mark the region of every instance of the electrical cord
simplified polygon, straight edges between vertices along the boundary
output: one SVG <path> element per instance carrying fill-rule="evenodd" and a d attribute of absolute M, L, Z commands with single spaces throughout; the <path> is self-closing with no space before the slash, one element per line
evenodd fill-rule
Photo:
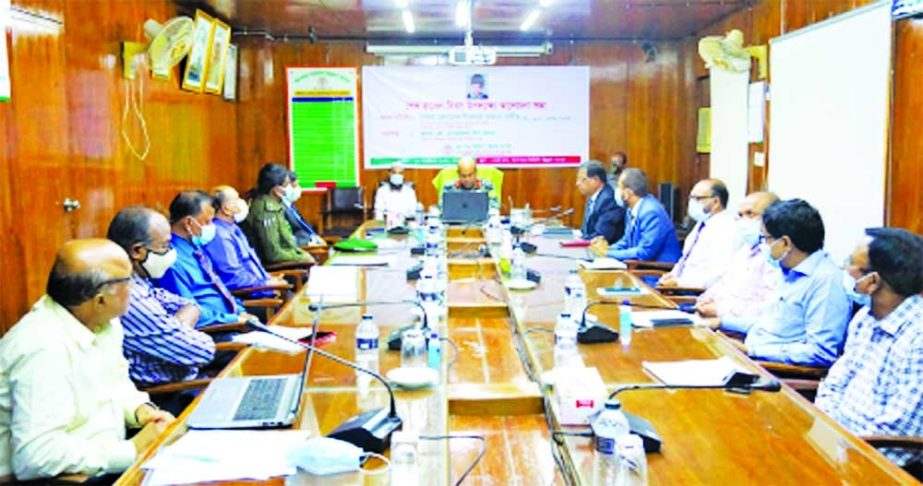
<path fill-rule="evenodd" d="M 567 469 L 560 451 L 559 447 L 563 444 L 563 440 L 559 442 L 554 433 L 555 429 L 551 413 L 551 405 L 548 398 L 548 394 L 543 390 L 544 413 L 548 429 L 552 434 L 552 439 L 549 443 L 551 450 L 552 456 L 556 464 L 567 484 L 573 484 L 572 480 L 567 473 Z"/>
<path fill-rule="evenodd" d="M 533 327 L 525 329 L 526 333 L 535 333 L 540 332 L 552 334 L 554 333 L 554 330 L 549 328 Z"/>
<path fill-rule="evenodd" d="M 448 343 L 454 350 L 452 360 L 447 363 L 447 367 L 451 368 L 456 362 L 460 354 L 460 350 L 457 344 L 451 338 L 445 337 L 439 337 L 440 340 Z"/>
<path fill-rule="evenodd" d="M 461 484 L 480 462 L 486 453 L 487 449 L 487 443 L 486 438 L 482 435 L 474 435 L 448 434 L 450 435 L 428 436 L 420 436 L 419 440 L 429 440 L 433 441 L 440 440 L 467 439 L 478 440 L 482 442 L 482 447 L 479 453 L 473 462 L 465 470 L 454 484 L 454 486 L 459 486 Z"/>

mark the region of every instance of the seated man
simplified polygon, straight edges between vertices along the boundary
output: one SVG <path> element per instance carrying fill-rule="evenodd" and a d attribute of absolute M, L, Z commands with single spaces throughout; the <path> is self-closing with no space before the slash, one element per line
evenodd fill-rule
<path fill-rule="evenodd" d="M 132 263 L 133 269 L 130 291 L 131 298 L 128 309 L 121 319 L 125 334 L 123 343 L 124 353 L 129 362 L 129 375 L 137 385 L 148 386 L 198 378 L 199 369 L 211 363 L 215 355 L 215 343 L 210 336 L 194 329 L 201 313 L 195 302 L 154 286 L 150 280 L 162 277 L 176 260 L 177 251 L 171 247 L 171 233 L 168 221 L 162 214 L 143 206 L 132 206 L 119 211 L 110 224 L 107 237 L 126 251 Z M 159 403 L 167 409 L 166 403 Z"/>
<path fill-rule="evenodd" d="M 743 245 L 731 256 L 726 273 L 699 297 L 696 304 L 697 313 L 706 318 L 715 319 L 712 325 L 718 325 L 720 321 L 756 317 L 769 309 L 778 281 L 782 278 L 779 269 L 769 264 L 760 249 L 761 231 L 761 217 L 766 207 L 778 200 L 775 194 L 767 192 L 756 192 L 748 195 L 739 206 L 737 223 L 737 238 Z"/>
<path fill-rule="evenodd" d="M 842 348 L 850 311 L 850 306 L 842 284 L 843 272 L 823 249 L 825 233 L 823 222 L 818 211 L 803 200 L 793 199 L 774 203 L 765 210 L 762 217 L 764 242 L 761 249 L 771 265 L 780 267 L 783 275 L 778 287 L 775 300 L 768 312 L 755 317 L 720 322 L 720 328 L 747 335 L 742 350 L 755 358 L 791 364 L 814 366 L 829 366 L 835 360 Z"/>
<path fill-rule="evenodd" d="M 593 249 L 597 254 L 604 255 L 620 260 L 637 260 L 675 263 L 680 256 L 680 250 L 674 227 L 669 216 L 659 201 L 647 192 L 647 180 L 644 172 L 636 168 L 629 168 L 624 170 L 619 179 L 614 200 L 621 206 L 628 208 L 625 234 L 611 248 L 604 238 L 598 237 L 593 240 Z"/>
<path fill-rule="evenodd" d="M 384 220 L 387 213 L 394 213 L 406 218 L 413 216 L 416 210 L 417 200 L 415 191 L 411 184 L 405 183 L 402 164 L 395 163 L 390 167 L 388 180 L 380 186 L 376 192 L 374 206 L 375 220 Z"/>
<path fill-rule="evenodd" d="M 580 193 L 587 198 L 581 230 L 583 240 L 591 240 L 597 237 L 602 237 L 609 243 L 613 243 L 619 240 L 624 232 L 624 220 L 625 210 L 614 201 L 614 190 L 605 182 L 606 176 L 605 168 L 598 161 L 589 161 L 581 164 L 578 170 L 576 184 Z"/>
<path fill-rule="evenodd" d="M 726 210 L 729 194 L 724 182 L 716 179 L 706 179 L 697 183 L 691 191 L 688 206 L 688 214 L 696 223 L 692 230 L 686 237 L 682 255 L 672 270 L 661 277 L 658 285 L 666 287 L 677 287 L 708 288 L 728 269 L 728 256 L 733 254 L 738 246 L 735 220 L 732 214 Z"/>
<path fill-rule="evenodd" d="M 303 217 L 298 210 L 294 203 L 301 197 L 302 193 L 297 174 L 293 171 L 289 171 L 290 184 L 285 190 L 285 195 L 282 200 L 285 207 L 285 217 L 291 226 L 298 245 L 299 247 L 312 246 L 324 246 L 326 243 Z"/>
<path fill-rule="evenodd" d="M 294 235 L 291 225 L 286 218 L 286 207 L 283 201 L 287 199 L 294 200 L 289 171 L 278 164 L 268 163 L 261 168 L 258 175 L 257 196 L 251 203 L 247 221 L 250 226 L 254 239 L 253 244 L 264 264 L 271 264 L 283 262 L 301 262 L 314 263 L 313 257 L 301 248 Z"/>
<path fill-rule="evenodd" d="M 20 481 L 70 474 L 98 475 L 123 472 L 161 435 L 174 418 L 149 404 L 148 395 L 137 390 L 128 377 L 128 364 L 122 354 L 122 328 L 118 318 L 128 307 L 132 266 L 125 252 L 111 241 L 100 239 L 68 241 L 59 249 L 48 280 L 46 292 L 31 309 L 0 341 L 0 478 L 13 476 Z M 126 427 L 143 427 L 132 439 L 126 440 Z"/>
<path fill-rule="evenodd" d="M 242 305 L 230 292 L 215 272 L 211 262 L 203 249 L 215 236 L 216 230 L 213 220 L 215 211 L 210 196 L 202 191 L 182 191 L 170 203 L 171 243 L 177 254 L 177 259 L 161 278 L 156 280 L 158 286 L 175 294 L 196 301 L 201 312 L 196 327 L 200 328 L 214 324 L 243 322 L 255 317 L 244 312 Z"/>
<path fill-rule="evenodd" d="M 462 157 L 459 161 L 457 167 L 459 179 L 446 183 L 443 188 L 443 193 L 457 191 L 483 191 L 488 193 L 490 197 L 490 208 L 499 208 L 500 204 L 495 193 L 493 193 L 494 188 L 490 181 L 479 179 L 477 175 L 477 167 L 476 160 L 472 157 Z"/>
<path fill-rule="evenodd" d="M 251 246 L 237 222 L 245 219 L 248 213 L 248 206 L 235 189 L 229 186 L 220 186 L 211 191 L 214 195 L 213 202 L 215 217 L 213 221 L 216 230 L 214 239 L 204 245 L 204 250 L 212 263 L 214 270 L 228 289 L 233 290 L 275 285 L 287 285 L 284 279 L 274 278 L 268 275 L 255 251 Z"/>
<path fill-rule="evenodd" d="M 608 177 L 607 182 L 614 190 L 617 186 L 618 180 L 621 174 L 627 167 L 627 155 L 623 152 L 617 152 L 610 157 L 610 173 Z"/>
<path fill-rule="evenodd" d="M 819 408 L 856 435 L 892 435 L 923 436 L 923 394 L 920 387 L 923 382 L 923 289 L 923 238 L 902 229 L 877 228 L 865 230 L 867 235 L 850 256 L 847 265 L 847 292 L 854 294 L 864 306 L 851 321 L 843 355 L 834 363 L 825 379 L 821 382 L 815 402 Z M 897 464 L 906 467 L 916 474 L 923 472 L 923 455 L 900 449 L 883 449 L 884 455 Z"/>

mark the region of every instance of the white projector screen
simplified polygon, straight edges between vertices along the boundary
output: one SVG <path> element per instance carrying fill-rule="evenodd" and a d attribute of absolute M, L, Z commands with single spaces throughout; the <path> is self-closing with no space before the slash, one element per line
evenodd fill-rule
<path fill-rule="evenodd" d="M 864 228 L 884 224 L 890 78 L 891 22 L 888 3 L 884 0 L 772 40 L 770 52 L 771 86 L 769 188 L 783 198 L 802 198 L 817 208 L 821 213 L 826 229 L 826 248 L 835 259 L 845 258 L 861 237 Z"/>
<path fill-rule="evenodd" d="M 413 167 L 438 167 L 456 164 L 459 156 L 475 156 L 480 164 L 512 167 L 547 167 L 576 166 L 589 156 L 589 68 L 585 66 L 526 66 L 420 67 L 364 66 L 362 72 L 364 159 L 366 168 L 387 168 L 396 160 Z"/>

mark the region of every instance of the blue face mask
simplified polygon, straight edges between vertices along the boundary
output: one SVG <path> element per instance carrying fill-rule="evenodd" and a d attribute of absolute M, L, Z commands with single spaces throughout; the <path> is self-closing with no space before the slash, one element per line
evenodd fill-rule
<path fill-rule="evenodd" d="M 760 220 L 756 219 L 741 218 L 737 223 L 736 230 L 737 228 L 737 234 L 741 241 L 750 246 L 757 244 L 760 240 L 761 232 L 761 224 Z"/>
<path fill-rule="evenodd" d="M 856 290 L 858 283 L 872 275 L 873 272 L 865 275 L 855 280 L 848 272 L 844 272 L 843 285 L 847 295 L 850 301 L 864 307 L 871 307 L 871 301 L 872 303 L 871 295 L 861 293 Z"/>
<path fill-rule="evenodd" d="M 788 252 L 784 254 L 778 259 L 773 258 L 771 252 L 772 245 L 779 240 L 775 240 L 772 244 L 765 244 L 765 243 L 760 246 L 761 251 L 765 257 L 767 262 L 774 268 L 781 270 L 783 269 L 781 262 L 787 256 Z"/>
<path fill-rule="evenodd" d="M 201 229 L 201 235 L 197 236 L 193 235 L 192 240 L 193 244 L 200 246 L 204 246 L 213 240 L 216 234 L 216 227 L 212 223 L 203 226 L 196 222 L 196 224 L 199 224 Z"/>

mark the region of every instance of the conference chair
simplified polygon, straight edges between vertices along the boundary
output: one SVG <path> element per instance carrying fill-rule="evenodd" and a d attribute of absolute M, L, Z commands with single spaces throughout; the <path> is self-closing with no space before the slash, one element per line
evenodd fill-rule
<path fill-rule="evenodd" d="M 502 187 L 504 176 L 503 172 L 498 168 L 490 166 L 478 166 L 476 172 L 479 179 L 490 181 L 493 186 L 493 190 L 489 196 L 496 197 L 496 201 L 502 201 Z M 433 179 L 432 183 L 437 192 L 438 201 L 441 201 L 442 191 L 446 183 L 458 179 L 458 172 L 456 166 L 452 166 L 441 169 Z"/>
<path fill-rule="evenodd" d="M 327 189 L 325 200 L 325 208 L 322 212 L 322 223 L 320 228 L 323 238 L 337 241 L 349 237 L 367 218 L 367 206 L 364 200 L 364 191 L 363 187 L 347 188 L 335 188 Z"/>

